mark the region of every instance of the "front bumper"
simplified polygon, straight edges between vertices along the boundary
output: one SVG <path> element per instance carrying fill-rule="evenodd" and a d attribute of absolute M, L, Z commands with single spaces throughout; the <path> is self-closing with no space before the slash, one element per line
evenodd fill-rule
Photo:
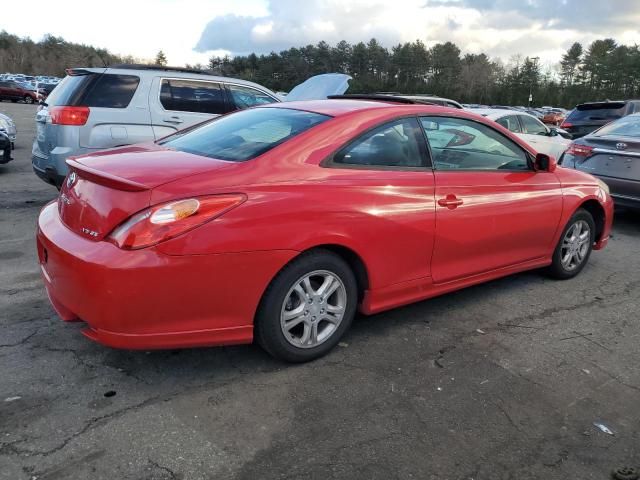
<path fill-rule="evenodd" d="M 262 294 L 273 277 L 296 253 L 292 251 L 268 251 L 185 256 L 165 255 L 153 247 L 134 251 L 125 251 L 106 241 L 97 242 L 80 237 L 66 227 L 60 220 L 55 203 L 51 203 L 42 210 L 38 221 L 37 248 L 43 278 L 52 306 L 64 321 L 84 321 L 88 328 L 83 331 L 86 336 L 98 342 L 115 348 L 144 349 L 175 348 L 250 343 L 253 335 L 253 319 Z"/>

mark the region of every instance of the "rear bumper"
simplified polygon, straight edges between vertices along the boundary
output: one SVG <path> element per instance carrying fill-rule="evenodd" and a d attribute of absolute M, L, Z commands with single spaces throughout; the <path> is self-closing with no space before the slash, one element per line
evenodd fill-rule
<path fill-rule="evenodd" d="M 64 321 L 83 321 L 88 325 L 83 333 L 92 340 L 115 348 L 138 349 L 176 348 L 251 343 L 253 336 L 253 319 L 262 294 L 273 277 L 296 253 L 292 251 L 273 251 L 184 256 L 165 255 L 153 248 L 125 252 L 109 242 L 95 242 L 76 235 L 60 221 L 56 206 L 52 203 L 43 208 L 38 221 L 37 246 L 42 275 L 51 304 Z"/>

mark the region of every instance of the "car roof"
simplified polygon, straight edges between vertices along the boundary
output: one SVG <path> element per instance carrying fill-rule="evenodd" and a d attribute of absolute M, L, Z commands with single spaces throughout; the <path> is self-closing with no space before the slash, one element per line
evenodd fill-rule
<path fill-rule="evenodd" d="M 173 67 L 146 66 L 138 65 L 115 65 L 106 67 L 76 67 L 68 69 L 70 71 L 84 71 L 94 73 L 108 73 L 126 75 L 136 75 L 140 76 L 161 74 L 163 76 L 169 78 L 173 78 L 214 81 L 249 86 L 268 92 L 279 98 L 275 93 L 263 86 L 253 82 L 236 78 L 213 75 L 203 71 Z"/>
<path fill-rule="evenodd" d="M 461 113 L 461 109 L 421 103 L 414 104 L 400 103 L 391 100 L 387 101 L 382 99 L 378 100 L 364 100 L 343 98 L 345 99 L 333 99 L 276 103 L 260 106 L 260 108 L 288 108 L 307 111 L 335 117 L 342 116 L 353 112 L 377 110 L 384 111 L 388 111 L 388 109 L 396 109 L 408 114 L 416 114 Z"/>

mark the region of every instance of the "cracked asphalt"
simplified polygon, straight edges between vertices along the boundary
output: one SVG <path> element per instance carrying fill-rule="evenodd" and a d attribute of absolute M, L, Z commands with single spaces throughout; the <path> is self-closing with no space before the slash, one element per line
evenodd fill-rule
<path fill-rule="evenodd" d="M 359 318 L 341 345 L 328 356 L 311 364 L 293 366 L 276 362 L 255 346 L 156 352 L 119 351 L 99 346 L 81 336 L 76 324 L 63 324 L 50 308 L 39 277 L 34 238 L 35 221 L 40 208 L 57 194 L 32 174 L 30 162 L 35 106 L 0 102 L 0 110 L 15 118 L 20 132 L 14 161 L 0 169 L 0 478 L 5 479 L 397 479 L 525 480 L 530 479 L 606 479 L 617 466 L 640 466 L 640 213 L 617 212 L 613 237 L 607 250 L 595 253 L 579 278 L 561 283 L 534 272 L 517 275 L 379 315 Z M 615 434 L 610 435 L 593 426 L 600 421 Z"/>

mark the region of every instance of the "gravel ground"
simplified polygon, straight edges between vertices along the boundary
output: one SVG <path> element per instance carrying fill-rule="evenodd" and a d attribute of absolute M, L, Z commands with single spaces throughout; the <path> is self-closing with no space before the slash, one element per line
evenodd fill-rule
<path fill-rule="evenodd" d="M 640 213 L 617 212 L 613 238 L 606 250 L 595 253 L 579 278 L 564 282 L 551 281 L 537 272 L 521 274 L 372 317 L 359 317 L 339 348 L 321 360 L 296 367 L 276 362 L 254 346 L 157 352 L 112 351 L 80 336 L 77 325 L 62 323 L 50 308 L 39 276 L 33 232 L 39 209 L 57 193 L 31 173 L 30 156 L 36 106 L 0 103 L 0 110 L 14 118 L 20 131 L 14 161 L 0 169 L 0 479 L 395 479 L 606 479 L 616 466 L 640 466 L 640 241 Z M 602 421 L 614 434 L 610 435 L 593 426 Z"/>

